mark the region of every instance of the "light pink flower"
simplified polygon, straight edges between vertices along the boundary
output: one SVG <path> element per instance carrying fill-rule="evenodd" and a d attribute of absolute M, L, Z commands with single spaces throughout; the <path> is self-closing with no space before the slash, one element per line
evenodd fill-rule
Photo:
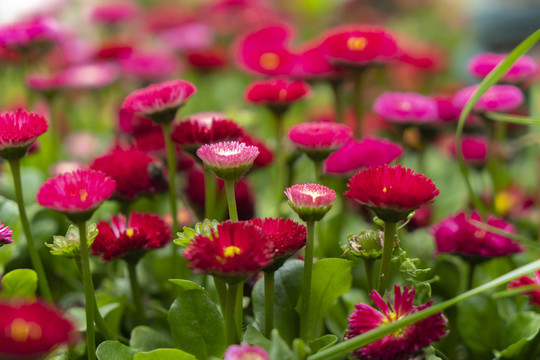
<path fill-rule="evenodd" d="M 299 147 L 306 151 L 334 151 L 351 139 L 352 135 L 352 130 L 347 126 L 342 124 L 330 122 L 309 122 L 292 126 L 288 134 L 289 139 L 295 143 Z"/>
<path fill-rule="evenodd" d="M 373 108 L 376 113 L 388 121 L 398 123 L 428 123 L 438 120 L 438 109 L 435 101 L 428 97 L 415 93 L 385 92 L 376 99 Z"/>
<path fill-rule="evenodd" d="M 497 111 L 501 112 L 513 110 L 520 106 L 524 101 L 524 96 L 520 89 L 511 85 L 494 85 L 488 89 L 474 106 L 474 110 L 481 112 Z M 453 104 L 459 108 L 464 108 L 467 103 L 477 89 L 478 85 L 472 85 L 461 90 L 456 93 L 453 99 Z"/>
<path fill-rule="evenodd" d="M 257 346 L 252 346 L 245 343 L 241 345 L 230 345 L 225 352 L 223 360 L 268 360 L 269 356 L 267 352 L 262 348 Z"/>
<path fill-rule="evenodd" d="M 259 154 L 259 149 L 255 146 L 249 146 L 244 143 L 233 141 L 202 145 L 196 152 L 198 157 L 203 161 L 205 165 L 215 172 L 217 176 L 223 179 L 238 179 L 251 167 Z"/>
<path fill-rule="evenodd" d="M 297 184 L 287 188 L 284 192 L 288 199 L 295 207 L 300 208 L 306 207 L 311 208 L 330 207 L 336 198 L 336 194 L 335 191 L 325 186 L 318 184 L 309 183 L 307 184 Z"/>
<path fill-rule="evenodd" d="M 497 66 L 503 61 L 507 54 L 482 53 L 475 56 L 469 61 L 468 68 L 469 73 L 474 76 L 480 78 L 484 78 Z M 511 82 L 518 82 L 526 80 L 537 73 L 538 69 L 538 65 L 536 61 L 530 57 L 522 55 L 510 68 L 500 80 Z"/>

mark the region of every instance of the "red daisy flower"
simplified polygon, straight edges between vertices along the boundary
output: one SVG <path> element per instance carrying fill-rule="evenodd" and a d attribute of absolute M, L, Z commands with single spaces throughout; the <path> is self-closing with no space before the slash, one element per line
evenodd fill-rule
<path fill-rule="evenodd" d="M 227 59 L 225 50 L 219 47 L 214 47 L 208 49 L 190 52 L 187 56 L 187 60 L 190 65 L 194 68 L 202 72 L 206 72 L 220 69 L 224 67 L 227 63 Z"/>
<path fill-rule="evenodd" d="M 320 221 L 331 208 L 336 196 L 335 191 L 325 186 L 317 184 L 296 184 L 286 189 L 284 192 L 288 199 L 289 205 L 299 216 L 303 221 Z"/>
<path fill-rule="evenodd" d="M 38 114 L 24 111 L 22 108 L 11 112 L 0 113 L 0 157 L 9 160 L 21 159 L 26 153 L 29 147 L 33 144 L 37 137 L 47 131 L 48 125 L 44 117 Z"/>
<path fill-rule="evenodd" d="M 125 216 L 121 214 L 111 217 L 110 223 L 103 221 L 98 223 L 97 228 L 99 232 L 92 245 L 91 251 L 95 255 L 101 255 L 102 259 L 108 262 L 115 259 L 122 258 L 128 261 L 138 261 L 143 255 L 146 250 L 165 247 L 170 242 L 172 237 L 170 229 L 166 222 L 157 215 L 132 212 L 127 220 Z"/>
<path fill-rule="evenodd" d="M 269 356 L 267 352 L 262 348 L 257 346 L 252 346 L 244 343 L 241 345 L 233 345 L 229 346 L 225 352 L 223 360 L 269 360 Z"/>
<path fill-rule="evenodd" d="M 240 178 L 253 164 L 259 153 L 257 146 L 251 146 L 235 141 L 202 145 L 197 151 L 197 156 L 203 161 L 204 165 L 214 171 L 219 178 L 226 180 L 235 180 Z"/>
<path fill-rule="evenodd" d="M 76 330 L 74 324 L 63 314 L 56 308 L 41 302 L 15 302 L 3 299 L 0 303 L 0 345 L 0 358 L 5 359 L 41 359 L 46 357 L 56 347 L 63 344 L 74 343 L 77 337 L 75 332 Z"/>
<path fill-rule="evenodd" d="M 97 208 L 114 193 L 116 186 L 115 181 L 102 172 L 91 170 L 78 170 L 73 172 L 59 175 L 53 178 L 48 179 L 40 188 L 36 197 L 39 204 L 65 214 L 76 221 L 80 221 L 79 217 L 83 219 L 87 220 Z"/>
<path fill-rule="evenodd" d="M 306 79 L 326 79 L 335 80 L 341 78 L 343 75 L 343 70 L 331 64 L 328 57 L 327 49 L 324 45 L 322 39 L 319 38 L 309 42 L 303 46 L 297 60 L 297 67 L 294 75 Z"/>
<path fill-rule="evenodd" d="M 260 228 L 248 222 L 235 222 L 227 221 L 220 224 L 211 236 L 197 235 L 184 251 L 184 257 L 190 262 L 189 267 L 199 274 L 207 273 L 229 277 L 246 277 L 267 267 L 272 261 L 272 247 L 266 240 Z"/>
<path fill-rule="evenodd" d="M 4 245 L 9 244 L 13 242 L 12 238 L 13 232 L 8 226 L 4 225 L 0 222 L 0 248 Z"/>
<path fill-rule="evenodd" d="M 163 180 L 163 164 L 158 160 L 137 149 L 123 149 L 117 148 L 109 153 L 97 158 L 90 164 L 90 168 L 104 173 L 116 181 L 116 195 L 121 198 L 134 199 L 137 195 L 144 194 L 149 194 L 166 190 L 166 184 Z"/>
<path fill-rule="evenodd" d="M 306 227 L 289 219 L 279 218 L 266 218 L 264 219 L 256 218 L 249 221 L 253 224 L 261 228 L 267 241 L 270 243 L 273 249 L 273 255 L 275 260 L 283 260 L 291 256 L 305 246 L 307 233 L 306 232 Z"/>
<path fill-rule="evenodd" d="M 439 195 L 439 191 L 436 187 L 434 183 L 423 174 L 417 174 L 410 169 L 405 168 L 399 165 L 393 166 L 385 165 L 377 167 L 370 167 L 358 173 L 351 178 L 347 186 L 349 190 L 344 195 L 357 201 L 375 212 L 378 217 L 385 221 L 396 222 L 406 219 L 408 214 L 422 205 L 429 202 Z"/>
<path fill-rule="evenodd" d="M 290 80 L 283 78 L 270 78 L 272 79 L 256 81 L 250 84 L 247 88 L 244 95 L 247 102 L 269 106 L 285 106 L 289 105 L 293 102 L 306 97 L 311 91 L 308 84 L 300 80 Z"/>
<path fill-rule="evenodd" d="M 146 134 L 150 132 L 157 131 L 162 132 L 160 126 L 154 123 L 150 118 L 135 114 L 131 110 L 127 109 L 120 109 L 118 116 L 118 124 L 119 130 L 130 135 L 137 136 L 135 135 Z"/>
<path fill-rule="evenodd" d="M 353 352 L 353 356 L 358 359 L 386 360 L 401 359 L 407 359 L 432 343 L 439 341 L 448 334 L 447 327 L 448 321 L 443 314 L 439 312 L 425 319 L 419 321 Z M 405 286 L 402 292 L 399 286 L 394 285 L 394 300 L 387 304 L 379 293 L 375 289 L 369 296 L 374 303 L 380 310 L 366 304 L 360 303 L 356 305 L 356 309 L 348 319 L 349 327 L 346 332 L 346 340 L 347 340 L 386 324 L 399 320 L 404 317 L 430 307 L 433 302 L 418 306 L 413 305 L 415 289 Z"/>
<path fill-rule="evenodd" d="M 244 143 L 249 146 L 255 146 L 259 149 L 259 154 L 254 162 L 254 167 L 259 168 L 265 167 L 271 163 L 273 159 L 273 155 L 270 149 L 269 149 L 260 141 L 254 137 L 246 134 L 240 138 L 238 141 Z"/>
<path fill-rule="evenodd" d="M 536 285 L 539 288 L 536 290 L 526 291 L 522 294 L 530 296 L 530 303 L 537 306 L 540 306 L 540 269 L 534 273 L 534 279 L 527 276 L 523 276 L 518 279 L 511 281 L 508 286 L 508 289 L 518 288 L 524 286 Z"/>
<path fill-rule="evenodd" d="M 353 134 L 351 129 L 347 126 L 342 124 L 330 122 L 309 122 L 292 126 L 289 131 L 288 138 L 304 151 L 314 160 L 324 160 L 333 152 L 342 146 L 351 139 Z"/>
<path fill-rule="evenodd" d="M 524 248 L 518 243 L 506 237 L 492 233 L 473 224 L 471 220 L 482 222 L 481 216 L 475 211 L 468 217 L 463 211 L 457 215 L 448 217 L 432 228 L 432 233 L 435 239 L 438 253 L 453 253 L 468 257 L 485 258 L 504 256 L 524 251 Z M 497 228 L 510 233 L 515 233 L 515 228 L 510 224 L 494 216 L 490 216 L 485 223 L 490 226 Z"/>
<path fill-rule="evenodd" d="M 167 123 L 172 121 L 177 111 L 196 91 L 195 85 L 183 80 L 173 80 L 151 85 L 145 88 L 136 91 L 127 96 L 123 103 L 122 108 L 139 115 L 150 117 L 154 121 L 160 123 L 165 122 Z"/>

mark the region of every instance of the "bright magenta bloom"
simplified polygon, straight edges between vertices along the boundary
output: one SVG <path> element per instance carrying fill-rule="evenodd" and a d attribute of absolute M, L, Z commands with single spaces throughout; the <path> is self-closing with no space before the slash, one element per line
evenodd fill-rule
<path fill-rule="evenodd" d="M 197 274 L 206 273 L 230 277 L 246 277 L 261 270 L 271 264 L 273 256 L 271 245 L 267 242 L 261 229 L 248 222 L 236 222 L 226 221 L 217 226 L 211 236 L 197 235 L 183 252 L 185 258 L 190 262 L 189 266 Z"/>
<path fill-rule="evenodd" d="M 259 154 L 259 149 L 255 146 L 251 146 L 235 141 L 202 145 L 197 151 L 197 156 L 203 161 L 206 166 L 216 173 L 217 176 L 225 180 L 232 179 L 238 179 L 251 167 Z"/>
<path fill-rule="evenodd" d="M 0 157 L 10 160 L 22 158 L 26 153 L 29 147 L 32 145 L 39 135 L 43 134 L 48 128 L 48 124 L 44 117 L 38 114 L 24 111 L 22 108 L 15 111 L 0 113 Z"/>
<path fill-rule="evenodd" d="M 114 193 L 116 186 L 115 181 L 102 172 L 91 170 L 78 170 L 73 172 L 59 175 L 53 178 L 49 178 L 40 188 L 36 197 L 39 204 L 57 211 L 64 213 L 68 216 L 86 216 L 90 217 L 93 212 L 97 208 Z"/>
<path fill-rule="evenodd" d="M 509 284 L 507 288 L 510 289 L 522 287 L 522 286 L 533 285 L 540 287 L 540 269 L 534 273 L 534 279 L 527 276 L 523 276 L 516 280 L 512 280 Z M 537 306 L 540 306 L 540 289 L 529 291 L 522 292 L 525 295 L 530 296 L 530 303 Z"/>
<path fill-rule="evenodd" d="M 111 217 L 110 223 L 103 221 L 98 223 L 97 228 L 99 232 L 92 245 L 91 250 L 94 255 L 101 255 L 102 259 L 108 262 L 115 259 L 123 258 L 127 261 L 133 260 L 136 261 L 143 256 L 146 250 L 165 247 L 171 240 L 171 230 L 164 220 L 157 215 L 132 212 L 127 220 L 123 214 Z"/>
<path fill-rule="evenodd" d="M 438 119 L 442 121 L 454 121 L 458 120 L 461 112 L 461 109 L 455 106 L 452 101 L 452 96 L 444 95 L 440 95 L 438 96 L 434 96 L 433 99 L 437 105 L 438 115 Z"/>
<path fill-rule="evenodd" d="M 266 239 L 266 241 L 270 243 L 273 250 L 273 256 L 275 261 L 283 258 L 287 258 L 295 253 L 305 246 L 307 233 L 306 232 L 306 227 L 293 221 L 293 220 L 281 218 L 266 218 L 264 219 L 257 218 L 250 220 L 251 223 L 261 228 Z"/>
<path fill-rule="evenodd" d="M 13 242 L 12 238 L 13 232 L 7 225 L 3 225 L 0 221 L 0 248 L 4 245 L 9 244 Z"/>
<path fill-rule="evenodd" d="M 299 216 L 304 221 L 320 221 L 331 208 L 336 196 L 335 191 L 323 185 L 308 183 L 310 184 L 297 184 L 287 188 L 284 192 L 288 199 L 289 205 Z"/>
<path fill-rule="evenodd" d="M 371 167 L 359 172 L 351 178 L 347 186 L 349 190 L 344 195 L 357 201 L 375 212 L 384 221 L 396 222 L 405 219 L 408 214 L 422 205 L 429 202 L 439 195 L 439 191 L 433 182 L 424 175 L 416 173 L 410 169 L 405 168 L 399 165 L 393 166 L 385 165 L 377 167 Z"/>
<path fill-rule="evenodd" d="M 415 123 L 417 124 L 433 122 L 437 120 L 438 116 L 438 110 L 437 103 L 431 98 L 415 93 L 385 92 L 375 100 L 373 108 L 375 112 L 389 122 L 400 123 Z"/>
<path fill-rule="evenodd" d="M 174 55 L 167 53 L 155 51 L 134 51 L 126 59 L 120 59 L 119 63 L 124 74 L 134 78 L 150 82 L 158 81 L 162 81 L 173 76 L 176 71 L 178 71 L 179 65 Z"/>
<path fill-rule="evenodd" d="M 290 140 L 294 142 L 297 146 L 303 150 L 311 157 L 317 160 L 324 160 L 331 152 L 335 151 L 342 146 L 352 138 L 352 130 L 347 126 L 342 124 L 330 122 L 308 122 L 292 126 L 289 131 L 288 136 Z"/>
<path fill-rule="evenodd" d="M 327 48 L 325 47 L 321 38 L 317 38 L 305 44 L 304 45 L 298 54 L 297 63 L 294 74 L 296 76 L 305 79 L 337 79 L 343 75 L 343 70 L 331 64 L 330 60 L 328 57 Z"/>
<path fill-rule="evenodd" d="M 474 106 L 474 110 L 481 112 L 497 111 L 501 112 L 513 110 L 520 106 L 524 101 L 524 96 L 520 89 L 511 85 L 494 85 L 489 88 Z M 464 108 L 467 103 L 479 85 L 472 85 L 461 90 L 456 93 L 453 99 L 453 104 L 459 108 Z"/>
<path fill-rule="evenodd" d="M 0 48 L 6 48 L 20 50 L 28 50 L 32 46 L 48 47 L 59 40 L 60 34 L 59 24 L 52 18 L 48 17 L 40 17 L 0 27 Z"/>
<path fill-rule="evenodd" d="M 385 139 L 376 139 L 369 136 L 360 141 L 352 140 L 348 142 L 328 157 L 324 164 L 326 173 L 335 174 L 347 174 L 358 170 L 367 167 L 384 165 L 390 163 L 400 156 L 403 151 L 400 145 Z"/>
<path fill-rule="evenodd" d="M 118 66 L 112 63 L 102 62 L 95 62 L 78 65 L 74 65 L 64 70 L 58 74 L 59 80 L 63 87 L 75 89 L 98 89 L 106 87 L 114 83 L 120 77 L 120 70 Z"/>
<path fill-rule="evenodd" d="M 448 321 L 443 314 L 439 312 L 425 319 L 419 321 L 353 352 L 353 356 L 358 359 L 384 360 L 407 359 L 432 343 L 439 341 L 448 334 L 447 327 Z M 368 296 L 380 310 L 363 303 L 356 304 L 356 309 L 348 319 L 349 323 L 345 338 L 347 340 L 384 325 L 401 319 L 406 316 L 430 307 L 433 302 L 418 306 L 413 305 L 415 289 L 404 287 L 402 292 L 400 286 L 394 285 L 394 299 L 387 304 L 381 295 L 375 290 Z"/>
<path fill-rule="evenodd" d="M 34 73 L 36 74 L 31 74 L 26 77 L 26 86 L 32 90 L 46 94 L 51 94 L 60 89 L 64 84 L 64 79 L 60 78 L 57 74 L 42 74 Z"/>
<path fill-rule="evenodd" d="M 197 91 L 194 85 L 184 80 L 173 80 L 151 85 L 145 88 L 137 90 L 126 97 L 122 106 L 125 109 L 138 115 L 148 116 L 156 122 L 170 122 L 173 120 L 177 110 Z"/>
<path fill-rule="evenodd" d="M 31 302 L 27 301 L 15 302 L 4 299 L 0 301 L 0 336 L 0 358 L 5 359 L 21 360 L 26 359 L 40 359 L 44 358 L 59 345 L 71 343 L 72 345 L 77 338 L 74 324 L 63 314 L 56 308 L 41 302 Z"/>
<path fill-rule="evenodd" d="M 91 13 L 91 21 L 98 23 L 113 24 L 134 19 L 137 14 L 137 10 L 133 4 L 129 2 L 118 2 L 114 3 L 105 3 L 95 7 Z"/>
<path fill-rule="evenodd" d="M 483 221 L 477 212 L 473 212 L 470 216 L 462 212 L 454 216 L 447 217 L 432 228 L 432 233 L 435 239 L 438 253 L 452 253 L 470 257 L 490 258 L 508 255 L 524 251 L 524 248 L 520 244 L 506 237 L 492 233 L 473 224 L 470 220 Z M 485 224 L 498 228 L 506 232 L 515 233 L 513 225 L 493 216 L 489 216 Z"/>
<path fill-rule="evenodd" d="M 475 166 L 480 166 L 485 164 L 487 157 L 487 138 L 482 136 L 476 136 L 471 135 L 463 137 L 461 147 L 463 155 L 464 160 L 468 163 Z M 450 150 L 454 156 L 457 156 L 457 145 L 454 143 Z"/>
<path fill-rule="evenodd" d="M 117 148 L 109 153 L 94 159 L 90 166 L 91 169 L 100 171 L 111 177 L 116 183 L 116 195 L 121 198 L 128 199 L 133 199 L 142 194 L 150 194 L 167 189 L 166 188 L 163 175 L 163 171 L 159 171 L 164 166 L 159 160 L 137 149 L 125 149 Z"/>
<path fill-rule="evenodd" d="M 267 352 L 263 348 L 256 346 L 252 346 L 245 343 L 241 345 L 230 345 L 225 352 L 223 360 L 269 360 L 269 356 Z"/>
<path fill-rule="evenodd" d="M 507 54 L 482 53 L 475 56 L 469 61 L 468 68 L 469 73 L 474 76 L 480 78 L 484 78 L 497 66 L 503 61 Z M 538 65 L 535 60 L 528 56 L 522 55 L 510 68 L 501 79 L 501 80 L 509 82 L 518 82 L 526 80 L 536 74 L 538 70 Z"/>
<path fill-rule="evenodd" d="M 246 134 L 240 138 L 238 141 L 244 143 L 249 146 L 256 146 L 259 151 L 259 155 L 257 157 L 254 162 L 254 167 L 260 168 L 269 165 L 273 159 L 273 155 L 270 149 L 266 148 L 268 147 L 258 139 L 250 135 Z"/>
<path fill-rule="evenodd" d="M 266 105 L 283 106 L 289 105 L 293 102 L 306 97 L 311 91 L 308 84 L 299 80 L 290 80 L 283 78 L 272 78 L 267 80 L 261 80 L 251 83 L 247 88 L 244 95 L 246 101 L 258 104 Z"/>

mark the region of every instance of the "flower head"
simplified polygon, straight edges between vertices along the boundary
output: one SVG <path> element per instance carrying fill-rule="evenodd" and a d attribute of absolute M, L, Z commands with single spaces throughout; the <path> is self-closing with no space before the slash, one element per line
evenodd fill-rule
<path fill-rule="evenodd" d="M 0 358 L 5 359 L 40 359 L 44 358 L 56 347 L 63 344 L 74 343 L 76 339 L 75 328 L 74 324 L 63 314 L 56 308 L 41 302 L 30 302 L 26 301 L 18 302 L 10 301 L 5 299 L 0 302 L 0 312 L 2 315 L 0 318 Z"/>
<path fill-rule="evenodd" d="M 328 57 L 327 49 L 321 39 L 319 38 L 305 44 L 298 55 L 297 62 L 297 66 L 295 70 L 295 75 L 304 79 L 336 79 L 343 76 L 343 70 L 333 65 Z"/>
<path fill-rule="evenodd" d="M 126 2 L 116 2 L 114 3 L 105 3 L 95 7 L 91 13 L 91 20 L 96 23 L 112 24 L 121 22 L 131 20 L 137 15 L 137 10 L 132 3 Z"/>
<path fill-rule="evenodd" d="M 351 140 L 329 156 L 324 164 L 326 173 L 335 174 L 347 174 L 367 167 L 384 165 L 393 161 L 401 155 L 403 151 L 400 145 L 385 139 L 376 139 L 369 136 L 360 141 Z"/>
<path fill-rule="evenodd" d="M 501 112 L 513 110 L 520 106 L 524 101 L 524 96 L 520 89 L 511 85 L 493 85 L 486 91 L 474 106 L 474 110 L 480 112 L 498 111 Z M 478 85 L 472 85 L 461 90 L 456 93 L 453 99 L 453 104 L 459 108 L 464 108 L 467 103 L 477 89 Z"/>
<path fill-rule="evenodd" d="M 242 142 L 249 146 L 255 146 L 259 149 L 259 154 L 254 162 L 254 167 L 259 168 L 265 167 L 270 164 L 273 160 L 273 155 L 270 149 L 263 143 L 258 139 L 248 134 L 244 134 L 239 140 L 239 142 Z"/>
<path fill-rule="evenodd" d="M 285 78 L 273 78 L 266 80 L 261 80 L 251 83 L 247 88 L 244 95 L 247 102 L 269 106 L 287 106 L 296 101 L 306 97 L 310 92 L 310 88 L 308 84 L 300 80 L 289 80 Z"/>
<path fill-rule="evenodd" d="M 439 192 L 434 183 L 423 174 L 418 174 L 410 169 L 405 168 L 399 165 L 393 166 L 385 165 L 377 167 L 370 167 L 358 173 L 351 178 L 347 186 L 349 190 L 344 195 L 357 201 L 375 212 L 378 217 L 385 221 L 396 222 L 406 219 L 409 213 L 438 196 Z"/>
<path fill-rule="evenodd" d="M 355 351 L 353 354 L 355 358 L 362 359 L 382 360 L 405 359 L 433 343 L 439 341 L 448 334 L 447 327 L 448 321 L 440 311 L 433 315 L 401 329 Z M 356 309 L 348 319 L 349 327 L 346 332 L 346 340 L 400 319 L 406 316 L 430 307 L 433 302 L 418 306 L 413 305 L 415 289 L 404 287 L 402 292 L 401 287 L 394 285 L 394 299 L 386 302 L 380 294 L 375 290 L 368 296 L 380 310 L 363 303 L 356 304 Z"/>
<path fill-rule="evenodd" d="M 38 114 L 24 111 L 22 108 L 11 112 L 0 113 L 0 157 L 9 160 L 21 159 L 26 153 L 28 149 L 34 142 L 38 136 L 46 132 L 48 125 L 44 117 Z"/>
<path fill-rule="evenodd" d="M 143 255 L 146 250 L 165 247 L 172 240 L 171 230 L 164 220 L 157 215 L 132 212 L 127 220 L 124 215 L 112 216 L 110 222 L 100 221 L 97 226 L 99 232 L 92 246 L 91 250 L 94 255 L 101 255 L 102 259 L 106 261 L 122 258 L 128 261 L 132 260 L 136 261 Z"/>
<path fill-rule="evenodd" d="M 223 360 L 269 360 L 269 356 L 267 352 L 262 348 L 257 346 L 252 346 L 244 343 L 241 345 L 230 345 L 225 352 Z"/>
<path fill-rule="evenodd" d="M 272 261 L 272 247 L 266 240 L 260 228 L 248 222 L 236 222 L 226 221 L 218 225 L 215 231 L 209 236 L 197 235 L 184 251 L 184 257 L 190 262 L 189 266 L 196 273 L 209 273 L 231 278 L 246 277 L 268 266 Z"/>
<path fill-rule="evenodd" d="M 78 170 L 73 172 L 59 175 L 53 178 L 48 179 L 40 188 L 36 197 L 39 204 L 41 205 L 63 213 L 76 222 L 82 219 L 87 220 L 98 207 L 114 193 L 116 186 L 116 182 L 105 174 L 101 172 L 92 170 Z"/>
<path fill-rule="evenodd" d="M 304 151 L 314 160 L 323 160 L 329 156 L 329 154 L 335 151 L 351 139 L 353 134 L 351 129 L 347 126 L 342 124 L 330 122 L 308 122 L 306 123 L 298 124 L 291 127 L 288 134 L 289 139 Z"/>
<path fill-rule="evenodd" d="M 534 285 L 539 288 L 535 290 L 531 290 L 523 292 L 524 295 L 530 296 L 530 303 L 540 307 L 540 269 L 534 273 L 534 279 L 527 276 L 523 276 L 518 279 L 511 281 L 508 286 L 508 289 L 512 289 L 521 287 Z"/>
<path fill-rule="evenodd" d="M 196 91 L 195 85 L 183 80 L 173 80 L 151 85 L 145 88 L 136 91 L 132 93 L 125 99 L 122 107 L 138 115 L 148 116 L 154 121 L 160 123 L 168 123 L 172 121 L 177 111 Z"/>
<path fill-rule="evenodd" d="M 105 62 L 95 62 L 79 65 L 73 65 L 67 68 L 58 74 L 59 81 L 63 87 L 74 89 L 90 89 L 88 90 L 103 88 L 112 84 L 120 77 L 120 70 L 116 64 Z"/>
<path fill-rule="evenodd" d="M 60 39 L 60 33 L 58 24 L 54 19 L 47 17 L 40 17 L 33 19 L 24 21 L 0 27 L 0 48 L 16 49 L 26 51 L 33 47 L 38 47 L 42 49 L 51 48 L 49 47 Z"/>
<path fill-rule="evenodd" d="M 0 248 L 4 245 L 9 244 L 13 242 L 12 236 L 13 232 L 7 225 L 3 225 L 0 221 Z"/>
<path fill-rule="evenodd" d="M 502 62 L 507 55 L 506 54 L 482 53 L 475 56 L 469 61 L 468 68 L 468 72 L 472 75 L 479 78 L 484 78 L 496 67 Z M 508 82 L 514 82 L 512 83 L 523 81 L 530 77 L 535 75 L 538 70 L 538 65 L 535 60 L 528 56 L 522 55 L 510 68 L 501 79 Z"/>
<path fill-rule="evenodd" d="M 385 92 L 376 99 L 373 107 L 375 112 L 389 122 L 400 123 L 413 123 L 417 124 L 433 122 L 438 119 L 438 110 L 437 103 L 431 98 L 415 93 Z"/>
<path fill-rule="evenodd" d="M 471 165 L 480 166 L 485 164 L 487 157 L 487 138 L 482 136 L 467 135 L 462 138 L 461 148 L 464 160 Z M 457 144 L 454 143 L 450 150 L 453 156 L 457 156 Z"/>
<path fill-rule="evenodd" d="M 48 95 L 53 94 L 61 88 L 64 84 L 65 79 L 61 78 L 58 74 L 44 74 L 34 73 L 26 76 L 26 86 L 30 89 L 34 91 L 42 93 Z"/>
<path fill-rule="evenodd" d="M 468 257 L 483 258 L 489 258 L 509 255 L 524 251 L 523 247 L 518 243 L 506 237 L 490 232 L 475 225 L 473 221 L 483 222 L 480 216 L 477 212 L 473 212 L 470 216 L 462 212 L 454 216 L 450 216 L 443 220 L 432 228 L 432 233 L 435 239 L 438 253 L 453 253 Z M 500 219 L 490 215 L 485 223 L 490 226 L 497 228 L 510 233 L 515 233 L 514 226 Z"/>
<path fill-rule="evenodd" d="M 193 68 L 202 72 L 206 72 L 223 68 L 227 62 L 227 55 L 225 50 L 219 47 L 212 47 L 214 48 L 203 49 L 205 50 L 191 51 L 187 56 L 187 61 Z"/>
<path fill-rule="evenodd" d="M 179 65 L 176 59 L 172 54 L 154 51 L 134 51 L 126 58 L 119 61 L 121 67 L 124 74 L 129 76 L 135 78 L 151 82 L 154 81 L 162 81 L 172 76 L 178 70 Z"/>
<path fill-rule="evenodd" d="M 197 151 L 197 156 L 203 161 L 206 166 L 216 173 L 217 176 L 225 180 L 239 179 L 253 164 L 259 153 L 257 146 L 249 146 L 244 143 L 233 141 L 212 144 L 202 145 Z"/>
<path fill-rule="evenodd" d="M 320 221 L 331 208 L 336 196 L 335 191 L 323 185 L 308 183 L 310 184 L 297 184 L 287 188 L 284 192 L 288 199 L 289 205 L 299 216 L 304 221 Z"/>

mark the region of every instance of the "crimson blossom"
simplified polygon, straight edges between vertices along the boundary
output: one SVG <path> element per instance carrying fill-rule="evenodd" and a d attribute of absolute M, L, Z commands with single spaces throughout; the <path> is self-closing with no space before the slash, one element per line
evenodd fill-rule
<path fill-rule="evenodd" d="M 4 245 L 9 244 L 13 242 L 12 236 L 13 232 L 8 226 L 4 225 L 0 222 L 0 248 Z"/>
<path fill-rule="evenodd" d="M 535 290 L 524 291 L 523 294 L 530 296 L 530 303 L 540 307 L 540 269 L 534 273 L 534 279 L 527 276 L 523 276 L 515 280 L 513 280 L 508 284 L 508 289 L 518 289 L 524 286 L 535 286 L 539 287 Z"/>
<path fill-rule="evenodd" d="M 353 352 L 353 356 L 358 359 L 383 360 L 409 359 L 412 355 L 416 355 L 432 343 L 439 341 L 448 334 L 447 327 L 448 321 L 441 311 L 431 316 L 403 328 Z M 431 306 L 432 302 L 418 306 L 413 305 L 415 289 L 405 286 L 402 292 L 401 287 L 394 285 L 394 299 L 387 304 L 381 295 L 375 290 L 368 296 L 380 310 L 363 303 L 356 304 L 356 309 L 348 319 L 349 325 L 345 338 L 347 340 L 384 325 L 397 321 L 408 315 L 416 313 Z"/>
<path fill-rule="evenodd" d="M 406 219 L 410 213 L 424 204 L 429 202 L 439 195 L 439 191 L 433 182 L 424 175 L 415 173 L 413 170 L 405 168 L 399 165 L 393 166 L 385 165 L 377 167 L 371 167 L 359 172 L 350 179 L 348 185 L 348 190 L 345 195 L 374 211 L 377 216 L 383 220 L 389 222 L 397 222 Z"/>
<path fill-rule="evenodd" d="M 308 84 L 300 80 L 291 80 L 284 78 L 272 78 L 265 80 L 253 81 L 247 88 L 244 95 L 246 101 L 256 104 L 269 106 L 270 107 L 281 107 L 285 108 L 292 103 L 296 101 L 304 98 L 310 94 L 311 90 Z"/>
<path fill-rule="evenodd" d="M 312 159 L 316 161 L 321 161 L 327 158 L 333 152 L 342 146 L 352 138 L 353 134 L 351 129 L 347 126 L 342 124 L 330 122 L 309 122 L 292 126 L 288 134 L 289 139 L 292 141 Z"/>
<path fill-rule="evenodd" d="M 48 128 L 48 124 L 44 117 L 38 114 L 26 111 L 22 109 L 9 112 L 0 113 L 0 157 L 9 160 L 16 160 L 22 158 L 27 152 L 30 146 L 34 143 L 38 136 L 46 132 Z"/>

